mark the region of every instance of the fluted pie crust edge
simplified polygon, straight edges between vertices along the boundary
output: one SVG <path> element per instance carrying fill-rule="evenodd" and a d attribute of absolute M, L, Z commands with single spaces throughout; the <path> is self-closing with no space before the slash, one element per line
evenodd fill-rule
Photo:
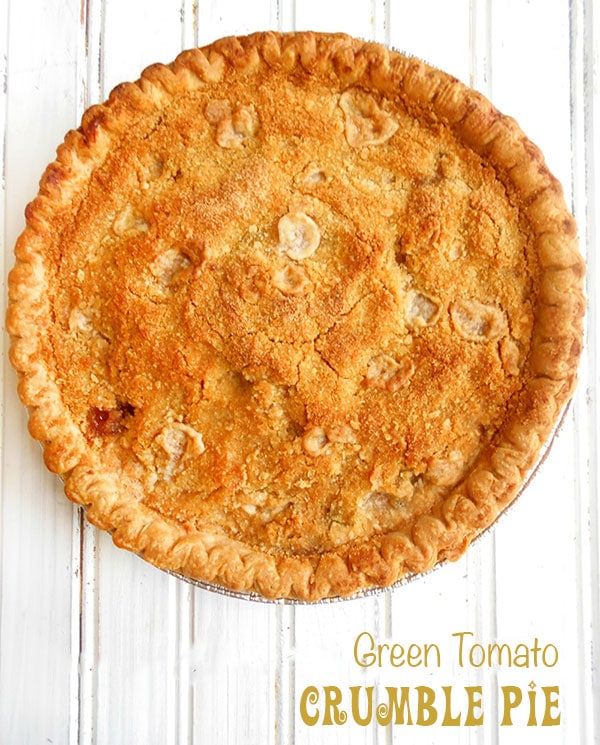
<path fill-rule="evenodd" d="M 148 67 L 137 82 L 118 85 L 106 103 L 89 108 L 77 130 L 68 133 L 54 161 L 45 169 L 38 195 L 26 209 L 27 224 L 15 247 L 16 263 L 9 278 L 10 359 L 19 376 L 19 394 L 30 413 L 30 432 L 44 447 L 45 465 L 64 480 L 67 497 L 84 507 L 91 523 L 111 532 L 116 544 L 139 554 L 151 564 L 240 592 L 253 591 L 267 597 L 307 600 L 350 595 L 364 588 L 388 586 L 407 574 L 425 572 L 442 560 L 459 558 L 476 535 L 483 531 L 514 498 L 574 390 L 582 341 L 584 266 L 576 243 L 576 225 L 564 202 L 561 186 L 546 167 L 541 153 L 526 137 L 514 120 L 499 113 L 485 97 L 417 59 L 343 35 L 267 32 L 239 38 L 225 38 L 203 48 L 185 51 L 171 64 Z M 201 134 L 215 142 L 215 159 L 233 157 L 268 127 L 267 109 L 251 103 L 266 81 L 278 81 L 273 95 L 285 107 L 285 81 L 294 81 L 295 91 L 316 80 L 321 89 L 330 89 L 337 108 L 322 106 L 332 128 L 338 123 L 349 162 L 359 151 L 378 159 L 379 147 L 392 147 L 407 119 L 455 140 L 481 164 L 481 179 L 492 169 L 527 236 L 529 328 L 519 333 L 511 316 L 495 315 L 479 300 L 461 301 L 463 305 L 440 300 L 428 287 L 415 296 L 413 277 L 395 293 L 388 286 L 380 299 L 370 285 L 359 301 L 372 296 L 379 303 L 393 295 L 392 317 L 402 302 L 410 303 L 404 341 L 425 356 L 434 321 L 473 336 L 460 343 L 501 348 L 498 366 L 510 369 L 510 394 L 500 424 L 495 419 L 480 449 L 469 440 L 471 459 L 454 483 L 428 481 L 428 469 L 434 469 L 431 442 L 423 446 L 430 450 L 403 456 L 404 489 L 417 490 L 424 512 L 405 517 L 408 508 L 389 484 L 399 484 L 399 477 L 382 454 L 376 478 L 372 461 L 363 471 L 373 486 L 366 509 L 371 527 L 356 516 L 357 506 L 339 505 L 341 517 L 333 515 L 332 499 L 319 511 L 331 522 L 315 531 L 311 544 L 305 537 L 308 521 L 288 504 L 266 504 L 248 497 L 242 506 L 220 491 L 213 514 L 221 517 L 197 523 L 192 508 L 175 505 L 172 490 L 159 499 L 147 501 L 142 480 L 134 478 L 146 462 L 143 455 L 130 456 L 138 470 L 116 467 L 115 439 L 123 438 L 123 448 L 133 447 L 128 422 L 138 416 L 142 403 L 119 403 L 113 415 L 96 400 L 97 427 L 65 403 L 64 374 L 47 340 L 61 323 L 73 334 L 86 333 L 92 323 L 86 315 L 60 320 L 54 284 L 65 262 L 70 242 L 64 237 L 59 251 L 56 235 L 68 236 L 73 221 L 83 220 L 85 194 L 122 140 L 157 115 L 167 117 L 172 104 L 189 95 L 211 99 L 201 110 L 208 122 Z M 306 152 L 301 163 L 316 163 L 301 197 L 289 197 L 258 250 L 262 258 L 272 250 L 287 307 L 299 302 L 304 287 L 315 287 L 320 250 L 329 250 L 327 239 L 346 226 L 356 207 L 337 206 L 334 214 L 326 191 L 336 179 Z M 328 414 L 309 397 L 290 436 L 289 458 L 297 457 L 307 473 L 323 452 L 334 480 L 338 462 L 364 464 L 358 449 L 368 450 L 351 415 L 328 429 Z M 180 412 L 152 440 L 152 473 L 175 484 L 186 477 L 177 459 L 185 458 L 192 471 L 210 457 L 210 437 Z M 369 358 L 363 377 L 352 391 L 381 402 L 384 396 L 420 396 L 419 362 L 406 364 L 389 349 Z M 302 361 L 297 374 L 282 361 L 244 360 L 240 395 L 251 396 L 242 384 L 288 403 L 301 384 Z M 165 297 L 201 269 L 195 246 L 184 256 L 168 254 L 176 263 L 165 270 L 153 263 Z M 149 251 L 150 219 L 129 212 L 114 223 L 109 245 L 118 247 L 118 240 L 138 241 L 132 250 Z M 328 369 L 344 379 L 348 355 L 338 357 L 334 340 L 302 330 L 307 355 L 317 348 Z M 218 348 L 219 370 L 229 366 L 240 348 L 223 348 L 223 334 L 204 337 L 199 319 L 186 317 L 186 334 L 203 348 Z M 415 276 L 418 275 L 418 259 L 413 257 L 422 223 L 404 233 L 401 243 Z M 434 198 L 444 201 L 433 178 L 415 185 L 421 205 Z M 248 102 L 227 101 L 220 92 L 246 90 Z M 353 181 L 347 190 L 364 188 L 371 211 L 374 204 L 366 181 Z M 286 136 L 299 153 L 303 146 L 292 126 Z M 529 347 L 519 361 L 515 349 L 529 339 Z M 239 531 L 242 519 L 248 521 L 251 539 Z M 203 267 L 221 260 L 210 258 L 204 245 Z M 94 332 L 115 344 L 110 331 Z M 226 518 L 235 522 L 236 530 L 227 530 Z M 359 305 L 344 306 L 342 316 Z M 399 510 L 396 523 L 388 511 Z M 447 173 L 438 165 L 440 181 Z"/>

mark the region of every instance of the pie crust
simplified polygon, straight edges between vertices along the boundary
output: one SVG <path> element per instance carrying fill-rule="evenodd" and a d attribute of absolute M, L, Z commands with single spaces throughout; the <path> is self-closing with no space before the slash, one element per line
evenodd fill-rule
<path fill-rule="evenodd" d="M 233 590 L 312 601 L 392 584 L 408 573 L 422 573 L 444 559 L 456 560 L 516 495 L 573 391 L 582 341 L 584 267 L 560 186 L 514 120 L 502 115 L 483 96 L 421 61 L 344 35 L 267 32 L 183 52 L 170 66 L 155 64 L 85 113 L 79 130 L 69 132 L 41 179 L 39 194 L 26 210 L 27 225 L 16 246 L 16 264 L 10 275 L 7 323 L 21 398 L 30 410 L 29 432 L 43 443 L 46 466 L 63 477 L 68 498 L 85 507 L 89 521 L 111 532 L 115 542 L 162 568 Z"/>

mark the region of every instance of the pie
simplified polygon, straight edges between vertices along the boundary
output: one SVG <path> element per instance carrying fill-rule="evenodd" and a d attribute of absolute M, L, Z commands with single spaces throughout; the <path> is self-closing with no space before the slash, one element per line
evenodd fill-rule
<path fill-rule="evenodd" d="M 27 225 L 16 246 L 7 322 L 21 398 L 30 411 L 30 434 L 43 443 L 46 466 L 64 479 L 67 497 L 85 507 L 89 521 L 111 532 L 115 542 L 164 569 L 235 591 L 310 601 L 381 587 L 459 556 L 516 496 L 573 392 L 582 340 L 584 266 L 577 247 L 575 223 L 538 149 L 483 96 L 419 60 L 341 34 L 269 33 L 226 39 L 183 53 L 170 65 L 152 65 L 137 82 L 118 85 L 106 103 L 88 109 L 78 130 L 69 132 L 42 178 L 38 197 L 26 208 Z"/>

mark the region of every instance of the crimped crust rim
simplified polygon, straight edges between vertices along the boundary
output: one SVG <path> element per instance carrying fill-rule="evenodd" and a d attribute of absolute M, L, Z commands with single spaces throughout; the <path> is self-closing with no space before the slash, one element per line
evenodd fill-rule
<path fill-rule="evenodd" d="M 256 591 L 268 598 L 290 597 L 308 600 L 347 595 L 374 585 L 390 585 L 407 573 L 426 572 L 442 559 L 459 557 L 473 538 L 491 523 L 516 494 L 575 387 L 577 365 L 582 343 L 584 265 L 577 247 L 575 223 L 566 206 L 559 182 L 549 173 L 539 150 L 527 138 L 514 120 L 499 113 L 485 97 L 429 65 L 380 45 L 335 34 L 266 32 L 245 37 L 229 37 L 199 49 L 182 52 L 172 64 L 148 66 L 137 82 L 119 85 L 105 102 L 86 111 L 79 129 L 69 132 L 41 179 L 38 196 L 26 209 L 26 228 L 16 243 L 16 265 L 10 274 L 7 328 L 11 338 L 10 359 L 19 376 L 19 395 L 30 412 L 30 433 L 44 444 L 46 465 L 64 479 L 67 497 L 85 507 L 90 521 L 112 532 L 115 543 L 142 555 L 147 561 L 192 578 L 222 584 L 234 590 Z M 268 556 L 238 541 L 209 533 L 190 533 L 122 492 L 115 474 L 107 473 L 62 405 L 58 389 L 39 357 L 36 341 L 46 282 L 43 267 L 44 243 L 53 214 L 68 209 L 73 193 L 82 188 L 95 167 L 102 163 L 112 144 L 138 115 L 159 109 L 175 96 L 202 85 L 217 83 L 225 68 L 250 78 L 264 64 L 290 71 L 300 65 L 306 72 L 326 70 L 341 80 L 369 85 L 387 95 L 399 95 L 416 113 L 428 107 L 432 115 L 447 122 L 461 140 L 500 171 L 519 195 L 533 231 L 540 269 L 538 301 L 527 383 L 516 411 L 497 434 L 494 449 L 480 458 L 465 480 L 453 488 L 435 514 L 420 516 L 409 535 L 395 532 L 383 535 L 373 545 L 353 547 L 345 555 L 332 552 L 318 556 Z"/>

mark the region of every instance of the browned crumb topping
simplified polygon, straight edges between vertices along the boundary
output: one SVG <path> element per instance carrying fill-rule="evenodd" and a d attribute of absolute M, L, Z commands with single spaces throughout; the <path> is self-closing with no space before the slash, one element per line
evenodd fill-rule
<path fill-rule="evenodd" d="M 208 86 L 180 97 L 127 133 L 92 179 L 75 224 L 66 225 L 55 245 L 58 269 L 51 302 L 58 322 L 49 339 L 48 354 L 55 357 L 63 399 L 92 441 L 109 449 L 116 467 L 145 484 L 147 506 L 190 528 L 205 526 L 269 551 L 299 554 L 319 552 L 378 533 L 407 527 L 415 514 L 424 514 L 457 483 L 492 438 L 520 384 L 519 373 L 528 354 L 533 321 L 534 274 L 527 230 L 497 174 L 440 123 L 414 120 L 403 108 L 357 88 L 333 91 L 329 82 L 270 70 L 265 85 L 248 90 L 234 75 L 221 81 L 218 99 Z"/>

